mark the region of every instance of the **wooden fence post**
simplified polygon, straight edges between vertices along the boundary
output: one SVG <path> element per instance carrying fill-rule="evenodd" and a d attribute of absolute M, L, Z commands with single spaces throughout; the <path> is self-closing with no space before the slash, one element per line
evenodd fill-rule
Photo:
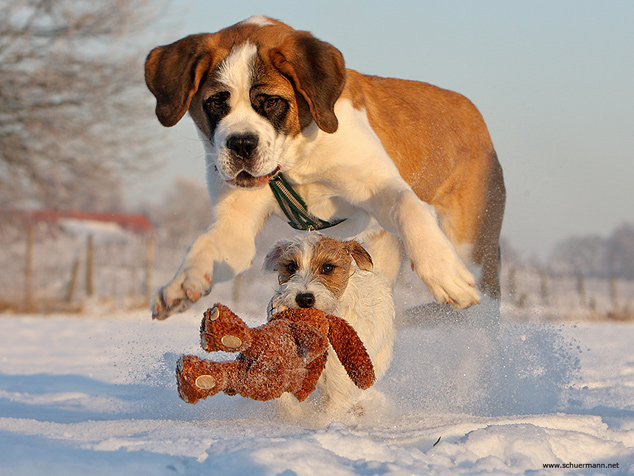
<path fill-rule="evenodd" d="M 92 296 L 94 292 L 94 254 L 94 237 L 92 234 L 87 236 L 86 255 L 86 293 L 88 297 Z"/>
<path fill-rule="evenodd" d="M 610 295 L 612 307 L 615 310 L 619 309 L 618 308 L 618 295 L 617 282 L 616 278 L 612 277 L 609 281 L 609 285 Z"/>
<path fill-rule="evenodd" d="M 540 288 L 541 300 L 543 305 L 546 306 L 550 305 L 550 289 L 548 279 L 548 274 L 543 270 L 540 274 L 540 278 L 541 282 Z"/>
<path fill-rule="evenodd" d="M 584 273 L 579 272 L 577 275 L 577 289 L 579 296 L 580 305 L 583 307 L 587 306 L 586 290 L 585 283 L 585 278 L 583 274 Z"/>
<path fill-rule="evenodd" d="M 152 290 L 151 284 L 152 278 L 152 271 L 154 256 L 154 242 L 152 238 L 149 238 L 147 243 L 146 252 L 145 270 L 144 285 L 144 292 L 145 296 L 149 299 L 151 298 Z"/>
<path fill-rule="evenodd" d="M 242 282 L 242 274 L 239 274 L 235 276 L 235 277 L 232 284 L 232 295 L 233 303 L 237 305 L 240 299 L 240 295 Z"/>
<path fill-rule="evenodd" d="M 29 312 L 34 310 L 33 297 L 33 259 L 34 237 L 34 229 L 32 225 L 29 225 L 27 229 L 25 260 L 25 277 L 24 300 L 24 305 L 25 311 Z"/>
<path fill-rule="evenodd" d="M 71 303 L 73 299 L 78 277 L 80 264 L 80 260 L 77 256 L 73 262 L 71 273 L 71 277 L 69 283 L 65 299 L 67 303 Z"/>

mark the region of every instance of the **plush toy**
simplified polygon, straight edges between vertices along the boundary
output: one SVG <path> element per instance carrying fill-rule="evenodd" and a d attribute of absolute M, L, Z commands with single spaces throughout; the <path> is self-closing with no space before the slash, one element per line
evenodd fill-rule
<path fill-rule="evenodd" d="M 257 328 L 250 328 L 226 306 L 218 304 L 205 312 L 201 325 L 201 346 L 206 351 L 240 352 L 237 358 L 231 361 L 212 361 L 186 354 L 179 359 L 176 371 L 179 395 L 186 402 L 194 404 L 199 400 L 216 394 L 221 391 L 229 395 L 237 395 L 263 401 L 280 397 L 285 391 L 292 394 L 301 402 L 314 390 L 325 365 L 329 341 L 352 381 L 361 389 L 368 389 L 375 381 L 373 365 L 362 342 L 353 328 L 344 320 L 316 309 L 288 309 L 273 315 L 267 323 Z"/>

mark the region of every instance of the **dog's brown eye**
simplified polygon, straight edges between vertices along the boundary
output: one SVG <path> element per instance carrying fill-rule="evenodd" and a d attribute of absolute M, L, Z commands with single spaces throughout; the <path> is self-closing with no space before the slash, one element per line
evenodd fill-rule
<path fill-rule="evenodd" d="M 263 104 L 263 108 L 265 113 L 269 113 L 276 109 L 280 103 L 281 99 L 279 97 L 271 96 L 266 99 Z"/>
<path fill-rule="evenodd" d="M 289 274 L 293 274 L 297 272 L 298 268 L 297 264 L 293 262 L 286 264 L 286 270 L 287 270 Z"/>
<path fill-rule="evenodd" d="M 214 97 L 211 101 L 211 103 L 214 107 L 219 108 L 221 108 L 225 106 L 226 102 L 225 98 L 219 97 Z"/>
<path fill-rule="evenodd" d="M 209 97 L 205 102 L 208 108 L 215 109 L 222 109 L 226 107 L 229 96 L 229 92 L 222 92 Z"/>
<path fill-rule="evenodd" d="M 321 266 L 321 274 L 327 275 L 331 274 L 334 270 L 335 269 L 335 265 L 328 263 Z"/>

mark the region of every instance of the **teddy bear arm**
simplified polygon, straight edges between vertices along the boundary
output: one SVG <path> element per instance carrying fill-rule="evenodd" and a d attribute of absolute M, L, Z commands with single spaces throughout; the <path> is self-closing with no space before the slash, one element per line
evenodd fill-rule
<path fill-rule="evenodd" d="M 313 326 L 305 322 L 293 322 L 291 325 L 291 330 L 296 342 L 298 354 L 306 363 L 309 363 L 321 355 L 325 353 L 328 347 L 328 337 Z"/>
<path fill-rule="evenodd" d="M 220 351 L 231 352 L 243 352 L 250 347 L 252 341 L 253 329 L 249 328 L 243 320 L 236 315 L 226 306 L 217 303 L 211 308 L 205 311 L 201 324 L 200 332 L 202 348 L 208 352 Z"/>
<path fill-rule="evenodd" d="M 327 317 L 330 323 L 330 328 L 328 336 L 330 343 L 347 373 L 356 386 L 364 390 L 370 387 L 375 381 L 375 376 L 372 362 L 363 343 L 354 329 L 344 320 L 336 316 L 328 315 Z"/>

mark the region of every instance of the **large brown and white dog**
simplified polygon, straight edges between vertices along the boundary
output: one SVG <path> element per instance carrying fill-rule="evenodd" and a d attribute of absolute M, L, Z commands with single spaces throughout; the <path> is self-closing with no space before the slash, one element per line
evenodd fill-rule
<path fill-rule="evenodd" d="M 316 216 L 324 220 L 347 219 L 326 233 L 343 238 L 353 237 L 367 248 L 377 268 L 394 284 L 400 267 L 402 247 L 416 272 L 437 300 L 463 310 L 485 299 L 499 308 L 499 237 L 505 200 L 502 172 L 484 121 L 476 108 L 463 96 L 425 83 L 364 75 L 345 68 L 342 54 L 331 45 L 274 19 L 257 16 L 212 34 L 196 34 L 151 51 L 146 61 L 146 83 L 157 99 L 156 113 L 163 126 L 174 126 L 188 110 L 204 141 L 213 217 L 211 228 L 194 242 L 172 281 L 158 291 L 153 300 L 153 317 L 161 319 L 186 308 L 210 291 L 212 283 L 227 280 L 249 267 L 255 254 L 255 237 L 269 216 L 282 213 L 267 183 L 280 170 Z"/>

